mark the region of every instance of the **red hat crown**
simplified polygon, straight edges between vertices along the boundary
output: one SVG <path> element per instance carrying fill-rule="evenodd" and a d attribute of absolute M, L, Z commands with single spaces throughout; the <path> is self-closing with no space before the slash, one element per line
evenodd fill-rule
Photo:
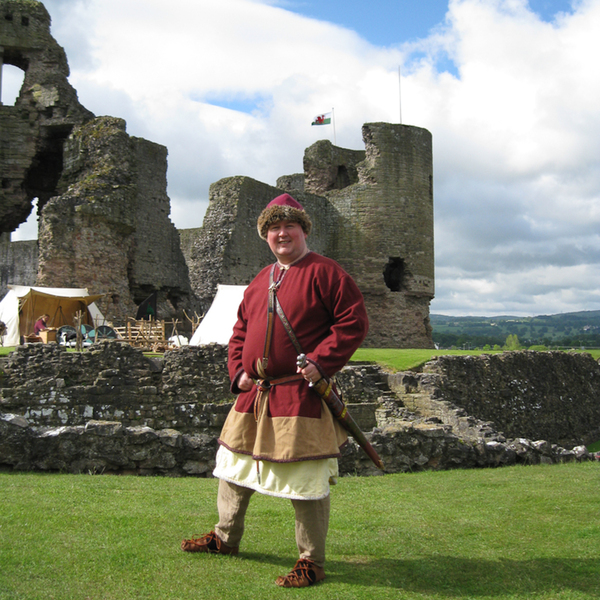
<path fill-rule="evenodd" d="M 297 222 L 301 225 L 303 230 L 307 235 L 310 233 L 312 225 L 311 221 L 303 206 L 290 195 L 285 192 L 271 201 L 260 214 L 257 224 L 258 233 L 262 239 L 266 240 L 268 228 L 275 223 L 284 220 Z"/>
<path fill-rule="evenodd" d="M 284 193 L 271 201 L 266 207 L 266 210 L 274 206 L 288 206 L 304 212 L 304 207 L 298 202 L 290 195 L 286 193 Z"/>

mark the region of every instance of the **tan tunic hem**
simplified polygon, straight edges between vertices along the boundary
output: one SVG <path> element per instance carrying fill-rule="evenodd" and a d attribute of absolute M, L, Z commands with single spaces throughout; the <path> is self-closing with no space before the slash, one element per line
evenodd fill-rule
<path fill-rule="evenodd" d="M 232 408 L 223 427 L 219 442 L 231 451 L 252 456 L 254 459 L 275 462 L 290 462 L 341 457 L 340 450 L 347 441 L 346 432 L 333 416 L 325 404 L 321 400 L 321 418 L 297 417 L 269 417 L 267 413 L 267 402 L 264 402 L 257 422 L 252 413 L 241 413 Z"/>

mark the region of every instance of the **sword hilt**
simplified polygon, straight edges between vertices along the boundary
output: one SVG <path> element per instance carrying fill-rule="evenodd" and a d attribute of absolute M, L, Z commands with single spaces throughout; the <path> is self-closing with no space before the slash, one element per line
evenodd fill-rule
<path fill-rule="evenodd" d="M 308 365 L 308 361 L 306 355 L 302 353 L 297 356 L 297 360 L 296 363 L 298 367 L 298 368 L 302 369 L 306 367 Z M 309 387 L 313 387 L 313 382 L 308 382 Z"/>
<path fill-rule="evenodd" d="M 301 369 L 305 368 L 307 366 L 308 362 L 305 354 L 302 353 L 297 356 L 297 360 L 296 362 L 297 366 Z"/>

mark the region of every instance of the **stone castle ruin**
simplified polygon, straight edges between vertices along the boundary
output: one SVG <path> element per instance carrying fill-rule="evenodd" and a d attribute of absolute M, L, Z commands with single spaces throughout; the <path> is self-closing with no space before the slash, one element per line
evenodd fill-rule
<path fill-rule="evenodd" d="M 208 309 L 219 284 L 247 284 L 260 269 L 273 261 L 267 245 L 257 236 L 255 224 L 260 211 L 273 198 L 287 190 L 303 204 L 313 219 L 314 230 L 309 239 L 309 248 L 335 259 L 354 277 L 364 295 L 370 319 L 370 332 L 365 345 L 384 347 L 432 347 L 429 306 L 434 293 L 432 150 L 431 134 L 422 128 L 373 122 L 363 126 L 364 151 L 345 150 L 322 140 L 305 150 L 304 173 L 280 177 L 275 188 L 247 177 L 230 177 L 211 185 L 209 206 L 201 229 L 177 231 L 169 218 L 170 202 L 166 192 L 167 148 L 127 134 L 123 119 L 95 116 L 82 106 L 67 79 L 69 70 L 65 53 L 50 34 L 50 17 L 42 3 L 31 0 L 0 0 L 0 57 L 4 64 L 15 65 L 26 74 L 15 106 L 0 106 L 0 236 L 0 295 L 4 295 L 8 284 L 36 285 L 54 287 L 87 287 L 90 294 L 106 294 L 99 304 L 103 313 L 117 324 L 135 313 L 137 305 L 154 292 L 158 292 L 159 314 L 163 319 Z M 27 218 L 37 197 L 40 239 L 33 242 L 10 242 L 10 233 Z"/>
<path fill-rule="evenodd" d="M 323 140 L 306 149 L 302 173 L 282 176 L 273 187 L 247 177 L 229 177 L 211 185 L 209 206 L 201 229 L 177 231 L 169 218 L 170 202 L 166 192 L 167 149 L 128 134 L 123 119 L 96 116 L 82 106 L 68 80 L 67 56 L 50 34 L 50 17 L 42 3 L 32 0 L 0 0 L 0 64 L 12 65 L 24 71 L 24 81 L 14 106 L 0 106 L 0 298 L 11 284 L 88 288 L 90 294 L 105 294 L 99 307 L 115 324 L 136 313 L 136 306 L 157 291 L 161 319 L 208 308 L 219 284 L 247 284 L 261 268 L 274 261 L 267 246 L 256 234 L 256 218 L 270 200 L 287 190 L 304 205 L 314 221 L 309 248 L 335 259 L 354 277 L 364 295 L 371 323 L 366 345 L 381 347 L 432 347 L 429 306 L 434 293 L 432 135 L 422 128 L 371 122 L 363 126 L 364 151 L 345 150 Z M 122 341 L 95 343 L 86 353 L 72 353 L 54 344 L 26 344 L 0 361 L 0 469 L 207 476 L 213 469 L 217 435 L 233 400 L 229 388 L 225 346 L 184 347 L 152 359 Z M 353 414 L 384 460 L 387 472 L 590 460 L 584 445 L 598 439 L 600 369 L 589 355 L 514 353 L 497 357 L 445 357 L 427 364 L 421 373 L 389 373 L 373 365 L 350 365 L 337 379 Z M 340 466 L 343 473 L 374 474 L 375 469 L 353 443 L 348 445 Z M 10 242 L 10 235 L 29 215 L 37 198 L 40 239 L 27 242 Z"/>
<path fill-rule="evenodd" d="M 0 202 L 0 233 L 9 234 L 30 215 L 33 200 L 38 198 L 39 234 L 36 253 L 31 243 L 11 245 L 4 234 L 1 253 L 3 293 L 8 283 L 57 287 L 87 287 L 90 292 L 107 294 L 99 304 L 106 317 L 117 320 L 135 313 L 136 307 L 152 292 L 159 291 L 163 310 L 173 313 L 179 308 L 193 306 L 194 299 L 177 231 L 169 219 L 170 202 L 166 192 L 166 147 L 127 134 L 124 120 L 107 117 L 96 117 L 79 103 L 76 92 L 68 82 L 69 69 L 64 51 L 50 35 L 50 17 L 42 3 L 29 0 L 1 0 L 0 5 L 0 61 L 24 70 L 24 81 L 14 106 L 0 106 L 0 175 L 2 195 Z"/>
<path fill-rule="evenodd" d="M 303 174 L 280 177 L 275 188 L 246 177 L 227 178 L 211 185 L 209 208 L 188 259 L 194 291 L 204 304 L 211 300 L 218 284 L 247 284 L 258 270 L 273 260 L 267 245 L 257 236 L 255 224 L 260 212 L 271 199 L 285 191 L 297 198 L 313 218 L 313 230 L 307 241 L 311 249 L 337 260 L 355 279 L 365 298 L 371 329 L 364 344 L 377 347 L 419 348 L 432 347 L 429 306 L 434 290 L 432 161 L 431 134 L 422 128 L 371 122 L 362 127 L 366 151 L 352 151 L 335 147 L 328 141 L 317 142 L 305 151 Z"/>

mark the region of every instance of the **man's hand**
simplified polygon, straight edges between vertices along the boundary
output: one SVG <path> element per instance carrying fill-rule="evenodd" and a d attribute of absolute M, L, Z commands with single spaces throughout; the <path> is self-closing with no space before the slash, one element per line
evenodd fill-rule
<path fill-rule="evenodd" d="M 237 387 L 242 391 L 249 391 L 255 385 L 252 379 L 245 371 L 238 377 Z"/>
<path fill-rule="evenodd" d="M 302 374 L 304 378 L 308 381 L 312 383 L 316 383 L 321 377 L 321 375 L 319 371 L 315 365 L 309 362 L 308 362 L 305 367 L 301 368 L 298 365 L 297 372 Z"/>

